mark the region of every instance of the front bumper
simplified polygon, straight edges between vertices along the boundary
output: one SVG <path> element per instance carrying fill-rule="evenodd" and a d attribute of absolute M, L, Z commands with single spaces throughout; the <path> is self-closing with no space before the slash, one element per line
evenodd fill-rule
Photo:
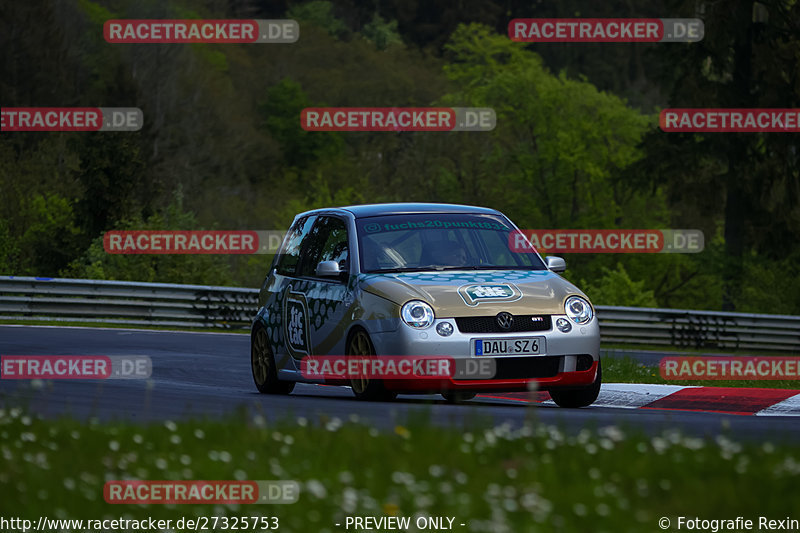
<path fill-rule="evenodd" d="M 453 319 L 437 319 L 432 326 L 423 330 L 414 329 L 402 323 L 395 331 L 370 333 L 377 353 L 386 355 L 447 356 L 459 359 L 485 359 L 486 356 L 472 356 L 473 339 L 482 338 L 498 338 L 543 337 L 545 341 L 544 351 L 537 355 L 511 355 L 494 357 L 498 374 L 492 379 L 468 380 L 441 379 L 401 380 L 384 380 L 386 388 L 399 392 L 436 392 L 444 390 L 487 391 L 507 391 L 530 390 L 533 381 L 536 389 L 543 390 L 589 386 L 595 381 L 599 362 L 600 333 L 598 321 L 595 316 L 587 325 L 574 325 L 570 332 L 564 333 L 554 328 L 542 331 L 514 333 L 467 334 L 459 332 Z M 443 337 L 436 332 L 436 325 L 441 322 L 450 322 L 455 330 L 451 336 Z M 554 315 L 551 320 L 553 324 L 564 315 Z"/>

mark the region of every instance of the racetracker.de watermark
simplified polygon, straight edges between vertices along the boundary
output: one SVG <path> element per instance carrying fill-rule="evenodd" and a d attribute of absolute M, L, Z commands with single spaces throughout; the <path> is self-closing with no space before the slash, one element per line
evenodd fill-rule
<path fill-rule="evenodd" d="M 0 111 L 0 131 L 5 132 L 85 132 L 104 131 L 119 132 L 140 130 L 143 125 L 143 112 L 138 108 L 53 107 L 3 107 Z"/>
<path fill-rule="evenodd" d="M 213 43 L 220 44 L 243 43 L 295 43 L 299 38 L 299 24 L 293 20 L 265 20 L 261 19 L 231 20 L 185 20 L 147 19 L 127 20 L 116 19 L 105 21 L 103 31 L 105 40 L 112 44 L 125 43 Z"/>
<path fill-rule="evenodd" d="M 796 357 L 725 356 L 695 357 L 688 356 L 662 357 L 659 365 L 661 377 L 666 380 L 795 380 L 800 379 L 800 358 Z"/>
<path fill-rule="evenodd" d="M 376 132 L 426 132 L 471 131 L 492 131 L 496 125 L 496 113 L 492 108 L 442 107 L 419 108 L 373 107 L 333 107 L 329 108 L 307 108 L 302 110 L 300 119 L 302 128 L 307 131 Z"/>
<path fill-rule="evenodd" d="M 630 18 L 619 19 L 615 18 L 518 18 L 510 21 L 508 27 L 508 35 L 511 40 L 519 42 L 596 42 L 600 43 L 617 42 L 698 42 L 704 38 L 704 25 L 702 20 L 698 19 L 667 18 L 663 19 L 647 18 L 638 19 Z"/>
<path fill-rule="evenodd" d="M 125 356 L 81 355 L 36 356 L 28 355 L 1 355 L 0 360 L 0 379 L 10 380 L 57 379 L 91 380 L 100 379 L 149 379 L 152 373 L 152 362 L 149 356 L 129 355 Z"/>
<path fill-rule="evenodd" d="M 248 481 L 230 480 L 204 480 L 186 481 L 164 480 L 112 480 L 105 483 L 103 493 L 105 501 L 110 504 L 291 504 L 299 499 L 300 487 L 298 482 L 291 480 L 252 480 Z"/>
<path fill-rule="evenodd" d="M 659 117 L 659 126 L 663 132 L 733 132 L 746 133 L 769 132 L 800 133 L 800 108 L 766 108 L 740 109 L 728 108 L 677 108 L 661 110 Z"/>
<path fill-rule="evenodd" d="M 228 231 L 208 230 L 137 230 L 133 231 L 113 230 L 105 233 L 103 241 L 104 250 L 110 254 L 273 254 L 277 252 L 285 236 L 286 230 L 265 230 L 261 231 L 241 230 Z"/>
<path fill-rule="evenodd" d="M 308 379 L 330 379 L 339 380 L 362 379 L 383 379 L 392 380 L 411 379 L 415 380 L 424 379 L 440 380 L 445 379 L 473 380 L 494 378 L 496 371 L 496 361 L 491 358 L 480 359 L 476 358 L 456 358 L 448 356 L 351 356 L 306 356 L 301 361 L 301 374 Z"/>
<path fill-rule="evenodd" d="M 704 249 L 704 234 L 699 230 L 653 230 L 631 229 L 593 230 L 559 229 L 561 230 L 517 230 L 509 233 L 509 248 L 516 252 L 565 253 L 698 253 Z"/>

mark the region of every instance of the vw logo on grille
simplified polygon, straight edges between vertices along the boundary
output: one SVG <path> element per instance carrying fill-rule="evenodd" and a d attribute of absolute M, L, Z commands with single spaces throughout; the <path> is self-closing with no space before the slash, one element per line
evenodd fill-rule
<path fill-rule="evenodd" d="M 499 327 L 503 330 L 507 331 L 511 329 L 514 321 L 514 316 L 507 312 L 501 312 L 496 315 L 496 322 Z"/>

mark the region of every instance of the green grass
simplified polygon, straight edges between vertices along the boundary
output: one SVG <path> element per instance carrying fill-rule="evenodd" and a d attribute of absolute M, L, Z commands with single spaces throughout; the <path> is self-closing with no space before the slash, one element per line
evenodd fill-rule
<path fill-rule="evenodd" d="M 710 518 L 767 516 L 777 518 L 795 515 L 797 477 L 800 473 L 800 453 L 795 445 L 761 442 L 737 443 L 724 436 L 711 440 L 688 437 L 672 431 L 653 437 L 631 434 L 617 427 L 587 429 L 573 435 L 531 419 L 521 428 L 494 426 L 475 419 L 467 429 L 433 427 L 422 418 L 383 432 L 354 421 L 289 419 L 268 425 L 261 416 L 240 415 L 221 421 L 194 421 L 136 425 L 125 423 L 82 423 L 69 419 L 47 421 L 26 415 L 21 408 L 0 409 L 0 495 L 4 517 L 94 519 L 123 517 L 177 519 L 183 516 L 277 516 L 283 532 L 336 531 L 346 516 L 423 515 L 456 517 L 457 530 L 509 532 L 540 531 L 660 531 L 656 522 L 664 515 L 674 522 L 679 515 Z M 113 479 L 198 480 L 208 479 L 295 480 L 301 484 L 300 502 L 289 505 L 108 505 L 103 498 L 104 481 Z"/>
<path fill-rule="evenodd" d="M 796 380 L 666 380 L 661 377 L 659 367 L 645 365 L 629 357 L 607 357 L 602 359 L 603 371 L 603 381 L 609 383 L 639 383 L 685 385 L 720 387 L 774 388 L 785 389 L 800 389 L 800 381 Z"/>

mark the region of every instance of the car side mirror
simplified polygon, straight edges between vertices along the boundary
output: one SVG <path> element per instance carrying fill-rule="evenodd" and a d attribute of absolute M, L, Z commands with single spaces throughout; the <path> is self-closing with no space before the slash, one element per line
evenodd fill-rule
<path fill-rule="evenodd" d="M 566 269 L 566 263 L 564 259 L 560 257 L 553 256 L 549 256 L 545 258 L 545 264 L 549 270 L 558 273 L 564 272 Z"/>
<path fill-rule="evenodd" d="M 316 277 L 333 278 L 337 278 L 341 277 L 342 273 L 339 264 L 335 261 L 321 261 L 316 268 Z"/>

